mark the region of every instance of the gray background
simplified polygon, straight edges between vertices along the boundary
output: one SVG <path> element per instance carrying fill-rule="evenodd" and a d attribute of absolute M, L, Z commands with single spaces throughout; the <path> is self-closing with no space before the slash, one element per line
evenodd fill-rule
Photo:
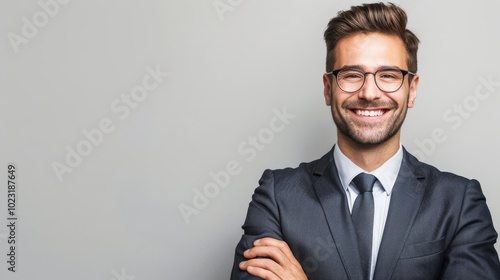
<path fill-rule="evenodd" d="M 228 279 L 235 245 L 239 239 L 247 207 L 262 172 L 267 168 L 280 168 L 315 159 L 327 152 L 335 142 L 335 129 L 322 95 L 325 50 L 322 34 L 329 19 L 359 1 L 264 1 L 220 0 L 229 10 L 218 14 L 213 0 L 177 1 L 73 1 L 53 7 L 49 16 L 37 1 L 1 1 L 0 6 L 0 33 L 3 37 L 0 47 L 0 182 L 0 260 L 7 259 L 6 163 L 15 162 L 18 166 L 18 273 L 9 273 L 5 261 L 0 262 L 0 279 L 101 279 L 105 280 Z M 410 18 L 409 26 L 422 40 L 419 56 L 420 87 L 415 108 L 410 110 L 403 131 L 403 144 L 421 159 L 442 169 L 481 181 L 496 227 L 500 227 L 499 185 L 497 181 L 500 153 L 498 148 L 500 92 L 500 22 L 498 1 L 430 1 L 402 0 L 397 2 L 405 8 Z M 55 162 L 66 165 L 67 147 L 73 150 L 87 139 L 82 131 L 93 131 L 107 118 L 115 130 L 104 135 L 60 181 L 53 169 Z M 120 95 L 130 95 L 148 74 L 147 67 L 170 73 L 130 109 L 129 115 L 111 108 L 113 104 L 125 110 Z M 215 181 L 209 173 L 225 170 L 228 164 L 238 163 L 239 174 L 230 175 L 226 187 L 215 189 L 198 209 L 193 204 L 194 195 Z M 277 110 L 294 115 L 279 131 L 268 130 Z M 237 148 L 250 149 L 249 136 L 263 139 L 253 157 Z M 37 19 L 40 26 L 23 36 L 24 17 L 32 23 Z M 178 208 L 183 205 L 199 211 L 185 219 Z M 23 37 L 23 43 L 12 44 L 12 34 Z M 486 88 L 481 79 L 495 81 L 496 85 Z M 434 133 L 442 133 L 437 139 L 431 140 Z"/>

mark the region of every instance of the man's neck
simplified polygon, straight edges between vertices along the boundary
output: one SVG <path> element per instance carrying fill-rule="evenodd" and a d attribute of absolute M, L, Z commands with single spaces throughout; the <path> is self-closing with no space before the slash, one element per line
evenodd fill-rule
<path fill-rule="evenodd" d="M 352 162 L 364 170 L 370 172 L 376 169 L 382 165 L 394 155 L 398 150 L 400 146 L 400 133 L 398 133 L 383 143 L 375 145 L 369 145 L 356 143 L 342 135 L 338 135 L 338 145 L 343 154 L 347 156 Z"/>

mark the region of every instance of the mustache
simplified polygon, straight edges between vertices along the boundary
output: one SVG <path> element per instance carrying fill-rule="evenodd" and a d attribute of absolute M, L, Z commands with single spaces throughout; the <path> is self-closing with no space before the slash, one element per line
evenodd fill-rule
<path fill-rule="evenodd" d="M 345 102 L 342 106 L 342 108 L 347 109 L 351 109 L 355 108 L 358 109 L 377 108 L 396 109 L 399 107 L 397 103 L 395 101 L 391 100 L 378 101 L 356 100 L 357 101 Z"/>

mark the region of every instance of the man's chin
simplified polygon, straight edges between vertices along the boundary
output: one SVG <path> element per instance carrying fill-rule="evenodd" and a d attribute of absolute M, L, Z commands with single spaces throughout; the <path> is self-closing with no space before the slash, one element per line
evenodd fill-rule
<path fill-rule="evenodd" d="M 354 137 L 350 137 L 350 139 L 354 142 L 359 145 L 368 146 L 376 146 L 384 143 L 389 139 L 383 138 L 381 139 L 377 138 L 364 138 Z"/>
<path fill-rule="evenodd" d="M 395 133 L 389 134 L 388 132 L 384 132 L 368 133 L 370 134 L 365 133 L 347 132 L 348 133 L 343 133 L 346 137 L 356 144 L 364 146 L 369 147 L 380 145 L 385 143 L 395 135 Z"/>

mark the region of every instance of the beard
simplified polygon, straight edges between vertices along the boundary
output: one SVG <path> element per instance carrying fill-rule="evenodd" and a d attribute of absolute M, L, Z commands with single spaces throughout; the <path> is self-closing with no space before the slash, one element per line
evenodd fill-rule
<path fill-rule="evenodd" d="M 390 108 L 394 114 L 380 123 L 360 123 L 349 118 L 347 114 L 341 114 L 341 112 L 336 112 L 336 107 L 332 103 L 331 110 L 333 118 L 339 132 L 357 144 L 366 145 L 378 145 L 383 143 L 392 138 L 395 134 L 399 132 L 406 116 L 407 110 L 407 106 L 400 107 L 394 100 L 382 101 L 374 101 L 370 102 L 365 100 L 359 100 L 355 102 L 347 102 L 342 104 L 341 111 L 351 110 L 348 108 Z M 404 104 L 408 104 L 408 96 L 404 103 Z M 333 92 L 331 98 L 333 101 Z"/>

